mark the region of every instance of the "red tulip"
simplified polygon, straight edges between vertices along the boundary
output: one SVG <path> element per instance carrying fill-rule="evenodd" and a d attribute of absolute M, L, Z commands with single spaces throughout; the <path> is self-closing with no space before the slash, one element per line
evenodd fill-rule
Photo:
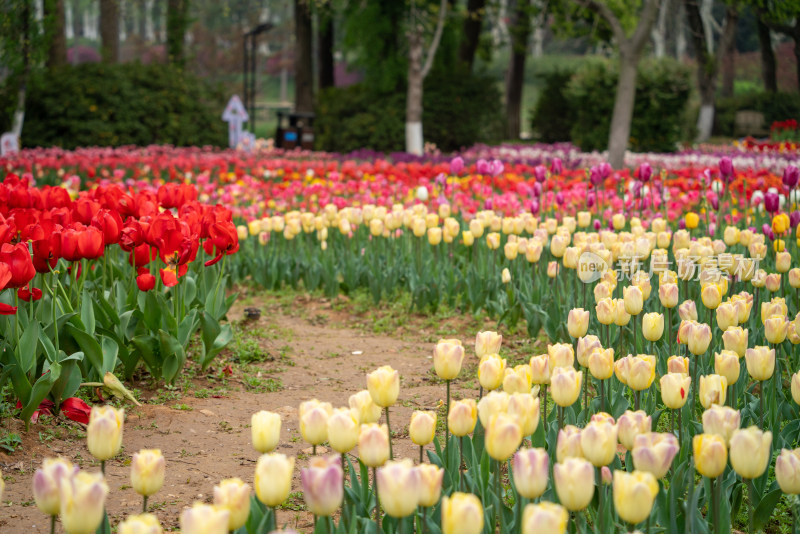
<path fill-rule="evenodd" d="M 20 299 L 26 302 L 35 301 L 39 301 L 42 297 L 42 293 L 41 289 L 37 288 L 30 289 L 26 286 L 17 290 L 17 294 Z"/>
<path fill-rule="evenodd" d="M 88 424 L 91 411 L 91 407 L 85 402 L 79 398 L 71 397 L 63 401 L 61 405 L 61 411 L 66 417 L 74 421 L 84 424 Z"/>
<path fill-rule="evenodd" d="M 156 251 L 149 245 L 145 243 L 136 247 L 130 254 L 128 260 L 129 264 L 137 268 L 143 267 L 149 264 L 150 261 L 156 257 Z"/>
<path fill-rule="evenodd" d="M 156 281 L 155 277 L 145 268 L 140 268 L 136 280 L 137 285 L 140 291 L 150 291 L 155 287 Z M 177 279 L 176 277 L 175 283 L 177 283 Z M 162 277 L 163 280 L 163 274 Z"/>
<path fill-rule="evenodd" d="M 61 242 L 61 231 L 52 232 L 44 238 L 32 241 L 33 261 L 34 266 L 37 272 L 42 273 L 47 273 L 56 266 L 60 256 Z"/>
<path fill-rule="evenodd" d="M 160 274 L 163 284 L 167 287 L 172 287 L 178 284 L 178 276 L 175 269 L 169 268 L 164 269 L 160 269 Z"/>
<path fill-rule="evenodd" d="M 94 216 L 91 222 L 92 226 L 100 229 L 103 235 L 103 240 L 106 246 L 119 242 L 123 224 L 122 220 L 118 212 L 105 209 L 100 209 Z"/>
<path fill-rule="evenodd" d="M 13 306 L 0 302 L 0 315 L 13 315 L 17 313 L 17 307 Z"/>
<path fill-rule="evenodd" d="M 206 253 L 210 255 L 216 254 L 214 258 L 205 262 L 205 266 L 210 266 L 218 262 L 224 254 L 231 255 L 235 253 L 239 250 L 238 234 L 235 227 L 231 221 L 225 223 L 217 222 L 209 227 L 209 237 L 204 241 L 203 246 Z"/>
<path fill-rule="evenodd" d="M 91 259 L 97 259 L 103 255 L 104 249 L 103 233 L 97 228 L 92 226 L 87 226 L 78 234 L 78 249 L 82 258 Z"/>
<path fill-rule="evenodd" d="M 9 288 L 19 288 L 25 286 L 32 280 L 36 272 L 26 243 L 19 243 L 12 245 L 5 243 L 0 248 L 0 263 L 4 263 L 8 265 L 11 277 L 6 283 L 4 287 Z"/>
<path fill-rule="evenodd" d="M 0 290 L 4 289 L 7 283 L 11 280 L 12 276 L 11 270 L 8 264 L 4 263 L 0 263 Z"/>

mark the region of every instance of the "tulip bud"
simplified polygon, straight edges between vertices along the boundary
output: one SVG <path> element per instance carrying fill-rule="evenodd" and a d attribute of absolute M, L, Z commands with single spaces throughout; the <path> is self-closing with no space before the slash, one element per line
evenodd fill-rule
<path fill-rule="evenodd" d="M 569 518 L 569 514 L 565 508 L 557 504 L 545 501 L 535 504 L 529 504 L 524 508 L 522 523 L 522 534 L 535 534 L 539 533 L 558 534 L 565 534 L 567 529 L 567 525 Z"/>
<path fill-rule="evenodd" d="M 691 378 L 687 374 L 675 373 L 671 372 L 662 376 L 660 380 L 662 400 L 669 409 L 679 409 L 683 407 L 688 398 L 688 394 L 691 382 Z"/>
<path fill-rule="evenodd" d="M 650 313 L 646 313 L 643 317 L 642 326 L 642 331 L 645 339 L 652 342 L 657 341 L 662 337 L 664 329 L 664 318 L 663 314 L 654 312 Z"/>
<path fill-rule="evenodd" d="M 738 429 L 733 432 L 729 442 L 730 452 L 730 462 L 732 467 L 742 478 L 751 480 L 760 477 L 768 466 L 771 455 L 772 433 L 768 431 L 762 431 L 756 426 L 751 426 L 746 429 Z"/>
<path fill-rule="evenodd" d="M 650 355 L 637 355 L 628 357 L 627 375 L 624 382 L 635 391 L 641 391 L 649 388 L 655 378 L 655 357 Z"/>
<path fill-rule="evenodd" d="M 649 432 L 640 434 L 635 437 L 632 452 L 633 463 L 636 470 L 648 472 L 658 479 L 665 477 L 679 449 L 678 441 L 675 435 L 671 433 L 663 433 Z"/>
<path fill-rule="evenodd" d="M 596 349 L 602 350 L 602 346 L 598 337 L 594 335 L 586 335 L 579 338 L 577 344 L 577 358 L 580 365 L 584 367 L 588 367 L 588 359 L 591 353 Z"/>
<path fill-rule="evenodd" d="M 265 506 L 274 507 L 281 505 L 288 497 L 290 493 L 295 462 L 295 458 L 277 453 L 269 453 L 261 456 L 257 461 L 254 484 L 257 497 Z"/>
<path fill-rule="evenodd" d="M 737 326 L 732 326 L 723 332 L 722 337 L 724 349 L 726 350 L 735 352 L 739 358 L 745 356 L 748 344 L 748 330 Z"/>
<path fill-rule="evenodd" d="M 701 299 L 705 307 L 709 309 L 716 309 L 720 305 L 722 296 L 718 286 L 715 284 L 707 284 L 702 288 L 701 295 Z"/>
<path fill-rule="evenodd" d="M 555 261 L 551 261 L 548 263 L 547 270 L 547 276 L 550 278 L 556 278 L 559 272 L 559 264 Z"/>
<path fill-rule="evenodd" d="M 502 335 L 497 334 L 496 332 L 487 331 L 483 331 L 476 334 L 475 348 L 475 352 L 479 359 L 482 359 L 486 356 L 499 353 L 502 342 Z"/>
<path fill-rule="evenodd" d="M 593 377 L 599 380 L 605 380 L 611 378 L 614 371 L 614 349 L 608 348 L 610 349 L 595 349 L 590 355 L 588 359 L 588 364 L 589 370 Z"/>
<path fill-rule="evenodd" d="M 389 440 L 388 427 L 384 424 L 380 425 L 373 423 L 369 424 L 362 424 L 359 431 L 358 448 L 359 457 L 363 463 L 369 467 L 379 467 L 385 463 L 389 458 Z"/>
<path fill-rule="evenodd" d="M 713 404 L 725 405 L 727 382 L 724 376 L 713 374 L 700 376 L 699 381 L 699 389 L 698 391 L 701 404 L 706 410 Z"/>
<path fill-rule="evenodd" d="M 138 494 L 148 497 L 153 495 L 161 489 L 164 483 L 165 473 L 165 460 L 160 450 L 156 449 L 143 449 L 133 455 L 131 463 L 131 485 Z"/>
<path fill-rule="evenodd" d="M 454 343 L 449 340 L 440 340 L 435 347 L 433 353 L 434 369 L 438 377 L 444 380 L 452 380 L 458 377 L 465 355 L 464 349 L 460 342 Z"/>
<path fill-rule="evenodd" d="M 559 367 L 568 367 L 572 368 L 574 364 L 574 350 L 571 344 L 563 343 L 557 343 L 552 345 L 548 345 L 549 366 L 551 371 L 551 376 L 553 370 Z"/>
<path fill-rule="evenodd" d="M 218 507 L 209 505 L 199 502 L 195 502 L 192 508 L 184 509 L 180 517 L 180 530 L 182 534 L 222 534 L 228 532 L 227 526 L 229 522 L 230 512 L 226 509 L 222 509 Z"/>
<path fill-rule="evenodd" d="M 432 442 L 435 436 L 436 426 L 436 413 L 432 411 L 414 411 L 411 416 L 409 428 L 409 435 L 413 443 L 419 446 L 423 446 Z"/>
<path fill-rule="evenodd" d="M 544 355 L 533 356 L 530 361 L 531 371 L 531 379 L 533 384 L 549 384 L 551 372 L 550 369 L 550 359 L 548 354 L 542 354 Z"/>
<path fill-rule="evenodd" d="M 541 496 L 546 489 L 549 476 L 549 458 L 547 452 L 542 448 L 525 448 L 519 450 L 514 456 L 512 464 L 513 477 L 516 490 L 523 497 L 529 499 L 535 499 Z"/>
<path fill-rule="evenodd" d="M 583 308 L 574 308 L 569 312 L 567 324 L 569 335 L 574 338 L 579 338 L 585 335 L 588 329 L 589 317 L 589 312 L 584 310 Z"/>
<path fill-rule="evenodd" d="M 163 530 L 156 516 L 147 513 L 139 515 L 130 516 L 118 525 L 117 530 L 117 534 L 163 534 Z"/>
<path fill-rule="evenodd" d="M 478 367 L 478 376 L 480 385 L 489 391 L 497 389 L 502 385 L 505 377 L 506 364 L 506 360 L 501 358 L 496 354 L 492 354 L 487 356 L 484 356 Z"/>
<path fill-rule="evenodd" d="M 716 310 L 716 317 L 717 323 L 721 331 L 725 332 L 730 327 L 736 326 L 738 323 L 738 315 L 737 310 L 734 304 L 730 302 L 726 302 L 719 305 Z"/>
<path fill-rule="evenodd" d="M 624 471 L 616 470 L 613 476 L 613 499 L 615 508 L 621 519 L 632 524 L 640 523 L 650 516 L 655 498 L 659 491 L 659 485 L 653 474 L 643 471 L 636 471 L 629 473 Z"/>
<path fill-rule="evenodd" d="M 593 418 L 581 432 L 581 447 L 583 457 L 590 461 L 595 467 L 599 467 L 610 464 L 613 460 L 616 453 L 618 427 L 607 420 L 594 420 Z"/>
<path fill-rule="evenodd" d="M 503 390 L 508 393 L 530 393 L 531 389 L 531 370 L 530 365 L 521 364 L 515 367 L 506 369 L 503 381 Z"/>
<path fill-rule="evenodd" d="M 78 467 L 67 460 L 59 457 L 60 458 L 45 458 L 41 468 L 37 469 L 33 478 L 33 494 L 36 505 L 41 511 L 47 515 L 52 516 L 58 515 L 60 508 L 60 488 L 63 482 L 68 479 L 78 472 Z M 2 476 L 0 476 L 0 483 L 2 483 Z"/>
<path fill-rule="evenodd" d="M 344 475 L 339 454 L 327 457 L 315 456 L 310 460 L 309 467 L 301 470 L 301 484 L 306 505 L 309 511 L 316 516 L 331 516 L 338 510 L 341 505 L 344 496 L 343 479 Z M 416 493 L 413 487 L 414 499 L 416 499 Z"/>
<path fill-rule="evenodd" d="M 551 377 L 551 389 L 553 401 L 560 406 L 565 407 L 571 406 L 577 399 L 580 393 L 580 389 L 583 375 L 582 371 L 577 371 L 572 367 L 557 367 L 553 369 Z"/>
<path fill-rule="evenodd" d="M 793 400 L 796 404 L 800 404 L 800 371 L 799 371 L 791 376 L 791 392 Z"/>
<path fill-rule="evenodd" d="M 68 534 L 93 534 L 100 525 L 104 517 L 105 501 L 109 489 L 102 474 L 79 471 L 70 477 L 62 479 L 60 486 L 60 511 L 59 515 L 64 529 Z"/>
<path fill-rule="evenodd" d="M 764 334 L 768 342 L 776 345 L 782 343 L 786 338 L 788 334 L 789 322 L 785 316 L 781 315 L 774 315 L 766 320 L 764 324 Z"/>
<path fill-rule="evenodd" d="M 617 326 L 624 326 L 628 324 L 631 318 L 630 314 L 626 311 L 623 299 L 615 299 L 614 304 L 614 324 Z"/>
<path fill-rule="evenodd" d="M 688 357 L 675 356 L 673 355 L 668 358 L 667 367 L 669 373 L 680 373 L 685 375 L 689 373 L 689 368 L 690 362 Z"/>
<path fill-rule="evenodd" d="M 728 385 L 732 385 L 735 384 L 739 377 L 740 371 L 740 367 L 738 355 L 732 351 L 725 350 L 715 354 L 715 373 L 726 378 Z"/>
<path fill-rule="evenodd" d="M 359 424 L 375 423 L 380 419 L 381 413 L 381 408 L 374 403 L 368 390 L 363 390 L 349 397 L 349 407 L 353 410 Z"/>
<path fill-rule="evenodd" d="M 453 494 L 442 498 L 441 517 L 442 534 L 480 534 L 484 528 L 484 517 L 483 506 L 480 500 L 476 495 L 467 493 L 455 492 Z"/>
<path fill-rule="evenodd" d="M 389 365 L 380 367 L 367 375 L 367 387 L 374 403 L 381 408 L 386 408 L 395 404 L 399 395 L 399 373 Z"/>
<path fill-rule="evenodd" d="M 702 416 L 703 432 L 707 434 L 712 434 L 720 436 L 727 445 L 734 431 L 738 429 L 740 425 L 741 416 L 739 411 L 729 407 L 717 405 L 713 405 L 703 412 Z"/>
<path fill-rule="evenodd" d="M 450 432 L 454 435 L 460 437 L 464 436 L 472 432 L 475 426 L 477 419 L 477 404 L 474 399 L 466 399 L 452 402 L 448 418 L 448 424 Z"/>
<path fill-rule="evenodd" d="M 790 450 L 782 449 L 775 463 L 775 473 L 777 481 L 782 491 L 787 494 L 794 495 L 800 494 L 800 449 Z"/>
<path fill-rule="evenodd" d="M 87 428 L 87 443 L 89 451 L 96 459 L 103 461 L 113 458 L 120 450 L 122 443 L 124 416 L 124 409 L 116 409 L 108 404 L 103 406 L 94 406 L 91 411 L 89 422 Z"/>
<path fill-rule="evenodd" d="M 478 413 L 481 423 L 484 428 L 488 427 L 492 417 L 498 414 L 502 414 L 507 413 L 508 405 L 510 401 L 510 396 L 508 393 L 499 391 L 492 391 L 481 398 L 477 405 Z"/>
<path fill-rule="evenodd" d="M 540 414 L 540 400 L 531 393 L 514 393 L 509 395 L 507 410 L 508 415 L 516 419 L 521 428 L 523 435 L 533 435 L 538 426 Z"/>
<path fill-rule="evenodd" d="M 650 432 L 652 425 L 652 418 L 642 410 L 635 411 L 627 410 L 618 418 L 617 425 L 619 442 L 628 450 L 632 450 L 636 436 L 641 434 Z"/>
<path fill-rule="evenodd" d="M 745 355 L 746 363 L 748 372 L 753 379 L 759 381 L 765 381 L 773 376 L 775 365 L 775 350 L 765 346 L 755 346 L 757 347 L 747 349 Z"/>
<path fill-rule="evenodd" d="M 773 292 L 777 292 L 781 287 L 781 275 L 777 273 L 769 273 L 765 279 L 764 284 L 768 291 Z"/>
<path fill-rule="evenodd" d="M 623 288 L 623 298 L 625 312 L 631 315 L 637 315 L 642 312 L 643 304 L 643 294 L 640 288 L 634 285 Z"/>
<path fill-rule="evenodd" d="M 424 507 L 430 507 L 436 505 L 440 498 L 444 471 L 443 469 L 431 464 L 426 464 L 422 463 L 416 467 L 419 477 L 419 506 Z"/>
<path fill-rule="evenodd" d="M 689 331 L 687 342 L 689 351 L 693 354 L 697 356 L 705 354 L 711 341 L 712 336 L 710 327 L 706 324 L 699 323 L 695 323 Z"/>
<path fill-rule="evenodd" d="M 299 409 L 300 430 L 304 440 L 313 445 L 318 445 L 327 440 L 327 432 L 328 420 L 333 410 L 331 404 L 326 402 L 321 402 L 315 399 L 301 402 Z"/>
<path fill-rule="evenodd" d="M 255 450 L 263 454 L 274 450 L 277 446 L 280 440 L 281 420 L 280 415 L 270 412 L 262 410 L 252 415 L 251 420 L 252 443 Z"/>
<path fill-rule="evenodd" d="M 715 434 L 699 434 L 694 436 L 693 441 L 693 453 L 696 470 L 703 476 L 710 478 L 715 478 L 723 473 L 727 464 L 727 448 L 723 439 L 719 436 Z"/>
<path fill-rule="evenodd" d="M 596 314 L 599 322 L 604 325 L 614 324 L 615 308 L 614 300 L 610 298 L 603 298 L 598 301 L 595 308 Z"/>
<path fill-rule="evenodd" d="M 590 462 L 584 459 L 572 457 L 553 465 L 553 472 L 555 487 L 560 503 L 569 510 L 575 512 L 582 510 L 588 506 L 592 499 L 594 492 L 594 468 Z"/>
<path fill-rule="evenodd" d="M 351 408 L 339 408 L 334 410 L 328 418 L 327 423 L 327 431 L 328 441 L 332 449 L 342 454 L 349 452 L 356 446 L 358 440 L 359 428 L 359 422 L 355 410 Z"/>
<path fill-rule="evenodd" d="M 219 485 L 213 487 L 213 500 L 216 507 L 221 510 L 227 510 L 229 514 L 227 530 L 232 531 L 244 526 L 248 518 L 250 510 L 250 486 L 238 478 L 222 480 Z"/>
<path fill-rule="evenodd" d="M 486 429 L 485 442 L 486 450 L 490 457 L 499 461 L 505 461 L 516 451 L 522 440 L 522 430 L 520 426 L 511 416 L 500 413 L 492 417 Z"/>
<path fill-rule="evenodd" d="M 398 461 L 389 461 L 384 466 L 377 469 L 376 475 L 381 505 L 389 516 L 397 518 L 405 517 L 414 513 L 419 503 L 420 479 L 419 471 L 415 469 L 410 458 Z"/>
<path fill-rule="evenodd" d="M 581 429 L 572 425 L 567 425 L 559 430 L 557 438 L 556 455 L 557 462 L 562 463 L 568 458 L 574 457 L 583 458 L 583 452 L 581 444 Z"/>

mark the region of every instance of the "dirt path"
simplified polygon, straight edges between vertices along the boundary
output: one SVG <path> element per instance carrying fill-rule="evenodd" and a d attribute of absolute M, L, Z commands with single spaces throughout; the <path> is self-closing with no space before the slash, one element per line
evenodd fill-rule
<path fill-rule="evenodd" d="M 365 373 L 388 363 L 401 372 L 401 394 L 397 405 L 392 408 L 395 456 L 418 458 L 418 449 L 407 437 L 407 425 L 413 409 L 441 410 L 443 416 L 444 388 L 433 376 L 431 351 L 435 341 L 444 335 L 461 338 L 468 350 L 467 378 L 454 384 L 453 397 L 475 396 L 473 340 L 478 329 L 494 329 L 495 323 L 457 315 L 430 317 L 407 315 L 392 307 L 366 312 L 354 312 L 348 298 L 332 302 L 295 295 L 243 297 L 229 315 L 234 323 L 241 320 L 244 306 L 257 306 L 264 312 L 258 321 L 239 322 L 235 343 L 217 367 L 202 375 L 196 366 L 188 365 L 176 388 L 148 388 L 145 382 L 137 383 L 143 407 L 127 406 L 123 452 L 107 464 L 107 477 L 111 492 L 107 503 L 113 524 L 141 509 L 141 499 L 129 486 L 129 455 L 143 448 L 161 448 L 168 464 L 165 487 L 149 501 L 165 528 L 177 529 L 180 510 L 196 500 L 210 502 L 214 485 L 224 478 L 239 477 L 252 484 L 258 454 L 250 447 L 250 414 L 262 409 L 278 412 L 283 417 L 281 453 L 298 456 L 293 492 L 299 492 L 299 469 L 307 464 L 308 443 L 303 443 L 296 414 L 299 403 L 314 397 L 337 406 L 346 406 L 350 395 L 366 387 Z M 84 429 L 74 423 L 44 418 L 26 433 L 20 421 L 3 421 L 5 428 L 22 435 L 24 445 L 12 454 L 0 454 L 0 465 L 7 485 L 0 511 L 0 530 L 4 533 L 48 532 L 49 522 L 32 503 L 31 476 L 45 456 L 63 455 L 87 469 L 100 469 L 86 450 Z M 310 530 L 311 516 L 305 512 L 301 494 L 294 494 L 279 513 L 279 522 L 302 531 Z M 519 359 L 528 357 L 535 351 L 521 333 L 505 344 Z"/>

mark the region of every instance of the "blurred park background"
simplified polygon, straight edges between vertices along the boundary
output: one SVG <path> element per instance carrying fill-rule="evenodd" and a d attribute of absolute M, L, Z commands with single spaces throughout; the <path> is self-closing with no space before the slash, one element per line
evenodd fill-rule
<path fill-rule="evenodd" d="M 134 144 L 227 145 L 227 129 L 220 117 L 226 102 L 234 93 L 243 97 L 252 119 L 244 126 L 261 138 L 274 138 L 278 111 L 314 112 L 315 149 L 344 152 L 366 149 L 390 151 L 409 149 L 408 122 L 424 123 L 425 150 L 451 151 L 474 144 L 519 140 L 535 142 L 572 142 L 584 150 L 606 150 L 620 91 L 636 91 L 627 144 L 635 151 L 673 151 L 686 143 L 768 136 L 772 123 L 800 117 L 800 0 L 0 0 L 0 131 L 13 130 L 25 112 L 20 133 L 21 146 L 112 146 Z"/>

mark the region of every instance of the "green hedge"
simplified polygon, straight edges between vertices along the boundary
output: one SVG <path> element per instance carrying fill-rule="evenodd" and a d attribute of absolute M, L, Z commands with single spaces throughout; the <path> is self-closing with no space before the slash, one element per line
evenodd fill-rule
<path fill-rule="evenodd" d="M 751 110 L 763 113 L 765 118 L 764 125 L 767 129 L 774 121 L 781 121 L 794 118 L 800 121 L 800 93 L 780 93 L 752 92 L 728 98 L 717 99 L 714 130 L 715 135 L 735 137 L 735 116 L 738 111 Z"/>
<path fill-rule="evenodd" d="M 544 85 L 534 108 L 531 121 L 533 130 L 538 133 L 539 140 L 546 143 L 562 142 L 571 140 L 571 129 L 575 119 L 575 114 L 568 101 L 564 90 L 577 69 L 567 69 L 559 68 L 550 72 L 545 73 L 540 77 L 544 80 Z"/>
<path fill-rule="evenodd" d="M 315 128 L 317 136 L 317 148 L 328 151 L 347 152 L 363 148 L 389 152 L 404 149 L 406 96 L 404 87 L 392 93 L 382 93 L 364 83 L 342 88 L 332 88 L 321 92 L 317 101 Z M 433 71 L 425 80 L 423 99 L 423 130 L 425 141 L 435 143 L 440 150 L 449 151 L 472 145 L 477 142 L 490 142 L 500 140 L 504 131 L 500 95 L 495 83 L 486 77 L 475 75 L 447 75 Z"/>
<path fill-rule="evenodd" d="M 227 129 L 220 117 L 225 104 L 224 94 L 194 76 L 166 65 L 127 63 L 118 65 L 88 64 L 35 73 L 29 80 L 25 120 L 22 135 L 22 146 L 59 146 L 70 149 L 81 146 L 147 145 L 154 143 L 184 146 L 223 145 L 227 143 Z M 16 87 L 9 83 L 2 92 L 4 130 L 10 126 Z"/>
<path fill-rule="evenodd" d="M 684 121 L 684 112 L 691 93 L 691 70 L 673 60 L 641 61 L 637 81 L 637 88 L 629 144 L 631 151 L 674 151 L 680 139 Z M 617 63 L 609 61 L 596 61 L 586 64 L 577 71 L 566 88 L 566 97 L 569 108 L 575 113 L 571 131 L 572 141 L 584 150 L 601 150 L 607 147 L 610 124 L 614 105 L 618 73 Z"/>

